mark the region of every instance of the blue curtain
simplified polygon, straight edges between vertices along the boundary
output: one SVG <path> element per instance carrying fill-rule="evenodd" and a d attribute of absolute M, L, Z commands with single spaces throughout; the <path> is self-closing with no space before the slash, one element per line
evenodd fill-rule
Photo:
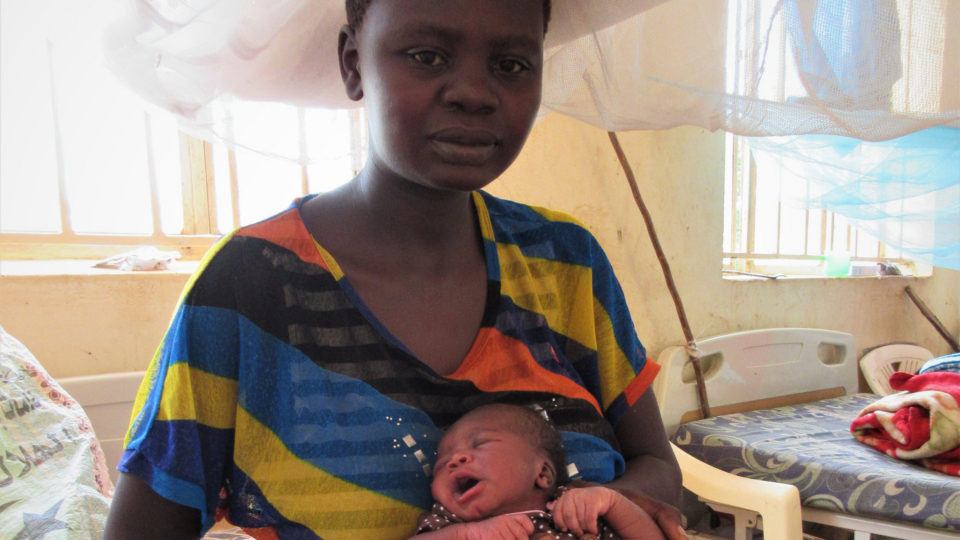
<path fill-rule="evenodd" d="M 749 139 L 749 145 L 760 167 L 767 170 L 772 166 L 781 171 L 782 202 L 799 207 L 825 209 L 846 217 L 856 226 L 909 256 L 936 265 L 960 270 L 960 128 L 938 126 L 886 141 L 865 141 L 848 137 L 825 135 L 806 135 L 787 137 L 758 137 Z"/>

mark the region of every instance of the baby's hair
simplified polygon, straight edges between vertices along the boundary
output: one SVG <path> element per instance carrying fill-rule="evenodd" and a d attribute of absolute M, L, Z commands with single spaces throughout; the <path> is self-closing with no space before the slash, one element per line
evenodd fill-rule
<path fill-rule="evenodd" d="M 345 0 L 345 4 L 347 16 L 348 25 L 356 31 L 359 31 L 366 11 L 373 0 Z M 543 0 L 543 15 L 544 33 L 546 33 L 551 13 L 551 0 Z"/>
<path fill-rule="evenodd" d="M 479 407 L 469 412 L 465 417 L 484 410 L 495 410 L 509 413 L 511 424 L 517 434 L 526 437 L 532 437 L 534 446 L 544 452 L 555 469 L 556 476 L 554 487 L 564 484 L 568 479 L 566 464 L 566 458 L 561 435 L 541 414 L 525 406 L 505 404 L 492 404 Z"/>

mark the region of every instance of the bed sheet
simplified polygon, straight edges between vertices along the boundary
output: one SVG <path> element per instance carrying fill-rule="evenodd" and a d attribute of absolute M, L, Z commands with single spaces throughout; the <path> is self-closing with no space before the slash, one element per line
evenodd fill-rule
<path fill-rule="evenodd" d="M 932 471 L 910 462 L 894 459 L 855 440 L 849 430 L 850 423 L 862 408 L 880 398 L 873 394 L 855 394 L 805 404 L 720 416 L 682 425 L 672 439 L 682 449 L 698 459 L 725 471 L 746 477 L 795 485 L 799 489 L 802 505 L 867 517 L 906 522 L 932 528 L 960 531 L 960 478 Z"/>

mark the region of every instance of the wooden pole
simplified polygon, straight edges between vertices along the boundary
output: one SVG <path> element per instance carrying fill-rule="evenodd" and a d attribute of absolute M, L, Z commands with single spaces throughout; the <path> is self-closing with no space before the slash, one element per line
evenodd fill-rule
<path fill-rule="evenodd" d="M 960 345 L 952 336 L 933 312 L 928 307 L 922 299 L 914 292 L 910 286 L 906 286 L 905 291 L 908 296 L 919 309 L 924 316 L 934 327 L 937 331 L 947 342 L 954 352 L 960 352 Z"/>
<path fill-rule="evenodd" d="M 656 233 L 651 215 L 642 198 L 633 170 L 629 164 L 615 132 L 608 132 L 609 137 L 630 186 L 636 204 L 641 213 L 652 244 L 658 259 L 669 291 L 673 300 L 687 344 L 688 355 L 692 364 L 697 383 L 697 387 L 700 409 L 704 419 L 711 416 L 706 390 L 705 382 L 699 356 L 695 351 L 697 351 L 695 339 L 690 328 L 683 304 L 676 286 L 667 260 Z"/>

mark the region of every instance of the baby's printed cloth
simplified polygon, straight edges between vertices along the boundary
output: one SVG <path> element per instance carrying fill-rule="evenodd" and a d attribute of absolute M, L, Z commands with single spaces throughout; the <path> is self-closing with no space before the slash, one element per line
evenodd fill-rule
<path fill-rule="evenodd" d="M 535 533 L 529 537 L 533 540 L 588 540 L 592 538 L 599 540 L 618 540 L 621 538 L 601 519 L 598 523 L 598 534 L 594 537 L 587 535 L 579 537 L 569 532 L 561 531 L 557 529 L 549 512 L 542 510 L 523 512 L 533 521 Z M 459 523 L 465 522 L 438 502 L 434 504 L 430 511 L 424 513 L 420 518 L 418 523 L 417 534 L 434 531 Z"/>

